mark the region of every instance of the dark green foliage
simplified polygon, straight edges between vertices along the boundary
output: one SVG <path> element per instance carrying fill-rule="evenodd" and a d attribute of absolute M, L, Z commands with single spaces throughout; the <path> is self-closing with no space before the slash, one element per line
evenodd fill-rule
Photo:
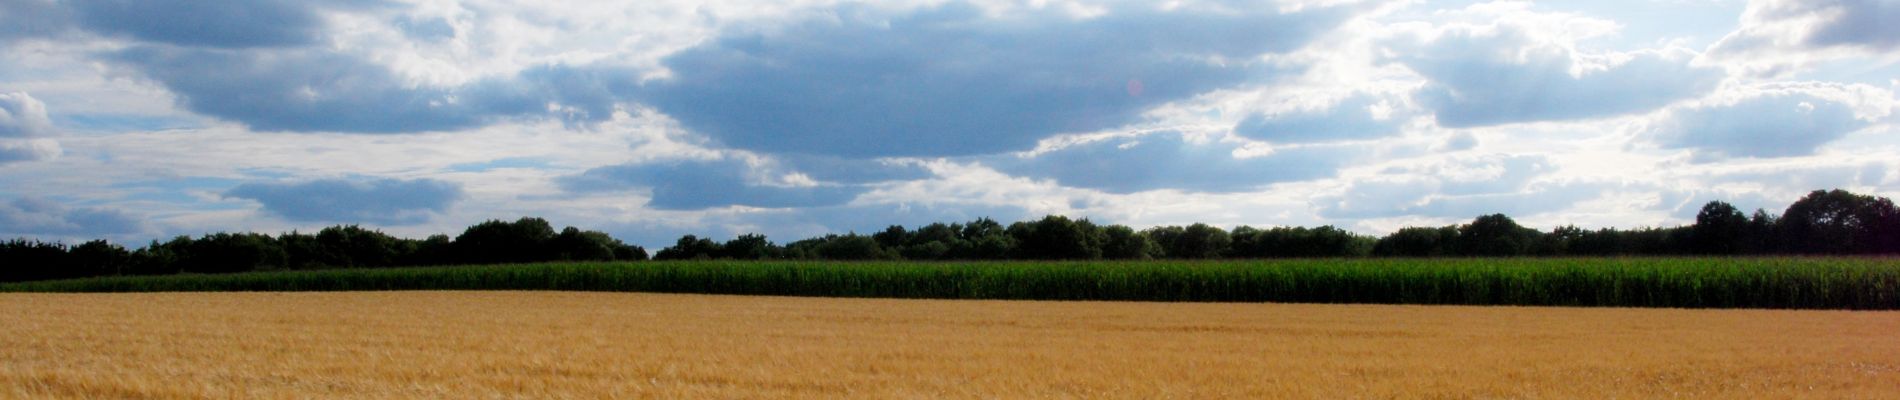
<path fill-rule="evenodd" d="M 1876 258 L 1723 258 L 1315 259 L 1260 261 L 1033 262 L 971 263 L 728 261 L 644 263 L 577 263 L 478 267 L 324 270 L 154 277 L 118 277 L 0 284 L 0 291 L 469 290 L 483 289 L 626 291 L 818 296 L 985 299 L 1211 301 L 1730 308 L 1900 309 L 1900 262 Z M 869 236 L 850 235 L 857 241 L 876 244 Z"/>
<path fill-rule="evenodd" d="M 723 252 L 723 245 L 706 238 L 701 238 L 694 235 L 685 235 L 678 240 L 674 246 L 665 248 L 656 253 L 654 257 L 655 260 L 677 260 L 710 259 L 719 258 Z"/>
<path fill-rule="evenodd" d="M 1016 243 L 1014 258 L 1023 259 L 1064 260 L 1086 260 L 1102 258 L 1102 246 L 1107 238 L 1101 229 L 1086 219 L 1072 220 L 1063 216 L 1050 215 L 1036 221 L 1011 224 L 1007 230 L 1009 236 L 1015 239 Z"/>
<path fill-rule="evenodd" d="M 539 218 L 524 217 L 512 223 L 495 220 L 491 220 L 469 227 L 459 236 L 455 238 L 456 253 L 468 262 L 527 262 L 549 259 L 546 244 L 555 236 L 555 232 L 548 222 Z"/>
<path fill-rule="evenodd" d="M 1410 227 L 1402 228 L 1392 234 L 1378 240 L 1372 254 L 1387 257 L 1434 257 L 1447 255 L 1452 243 L 1457 237 L 1457 228 L 1448 226 L 1439 228 L 1417 227 Z"/>
<path fill-rule="evenodd" d="M 9 282 L 80 277 L 84 276 L 77 270 L 61 268 L 47 268 L 42 266 L 65 266 L 67 251 L 64 246 L 58 244 L 22 239 L 15 239 L 0 243 L 0 260 L 7 260 L 0 264 L 0 282 Z"/>
<path fill-rule="evenodd" d="M 1895 240 L 1900 239 L 1899 212 L 1889 199 L 1856 194 L 1837 189 L 1830 191 L 1814 191 L 1791 205 L 1778 221 L 1776 233 L 1786 250 L 1806 254 L 1859 254 L 1897 251 Z"/>
<path fill-rule="evenodd" d="M 1171 226 L 1151 228 L 1142 232 L 1147 236 L 1159 247 L 1166 258 L 1189 259 L 1208 259 L 1220 257 L 1227 252 L 1232 240 L 1228 233 L 1219 228 L 1199 223 L 1187 227 Z"/>
<path fill-rule="evenodd" d="M 782 249 L 768 240 L 764 235 L 754 234 L 746 234 L 729 241 L 722 245 L 720 249 L 722 258 L 746 260 L 775 259 L 782 258 Z"/>
<path fill-rule="evenodd" d="M 616 250 L 626 245 L 603 232 L 589 231 L 583 231 L 573 227 L 567 227 L 547 243 L 553 260 L 584 261 L 611 261 L 617 259 Z"/>
<path fill-rule="evenodd" d="M 1125 260 L 1133 260 L 1150 259 L 1160 251 L 1147 236 L 1141 234 L 1126 226 L 1118 225 L 1110 225 L 1103 229 L 1105 240 L 1103 244 L 1103 257 L 1108 259 Z"/>
<path fill-rule="evenodd" d="M 68 249 L 66 262 L 76 276 L 96 276 L 119 275 L 132 258 L 132 254 L 121 246 L 102 240 L 93 240 Z"/>
<path fill-rule="evenodd" d="M 356 225 L 325 227 L 315 237 L 315 243 L 321 251 L 317 256 L 318 264 L 336 267 L 383 267 L 395 265 L 398 255 L 414 251 L 404 247 L 408 243 L 378 231 L 364 229 Z"/>
<path fill-rule="evenodd" d="M 1527 255 L 1537 239 L 1538 231 L 1520 226 L 1509 217 L 1502 214 L 1492 214 L 1478 217 L 1471 223 L 1459 227 L 1453 247 L 1458 255 L 1496 257 Z"/>
<path fill-rule="evenodd" d="M 1696 253 L 1718 255 L 1737 254 L 1749 247 L 1745 243 L 1749 235 L 1749 220 L 1740 210 L 1725 202 L 1714 201 L 1707 204 L 1698 212 L 1692 235 L 1693 246 Z"/>
<path fill-rule="evenodd" d="M 183 272 L 196 273 L 226 273 L 278 269 L 286 264 L 287 254 L 272 237 L 253 233 L 213 233 L 195 240 L 181 236 L 166 244 L 177 257 L 176 263 L 180 265 Z"/>
<path fill-rule="evenodd" d="M 1247 226 L 1240 226 L 1231 233 L 1232 242 L 1229 256 L 1247 258 L 1337 257 L 1348 257 L 1365 256 L 1372 252 L 1376 240 L 1331 226 L 1324 226 L 1317 228 L 1291 227 L 1278 227 L 1262 230 Z"/>
<path fill-rule="evenodd" d="M 811 254 L 818 258 L 833 260 L 875 260 L 896 259 L 897 255 L 884 248 L 872 237 L 854 234 L 840 235 L 828 235 L 815 245 Z"/>

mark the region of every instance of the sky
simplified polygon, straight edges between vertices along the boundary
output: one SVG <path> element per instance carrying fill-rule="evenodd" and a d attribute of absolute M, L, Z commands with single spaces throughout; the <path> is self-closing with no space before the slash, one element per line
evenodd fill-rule
<path fill-rule="evenodd" d="M 757 232 L 781 242 L 819 235 L 988 217 L 1007 222 L 1054 214 L 1138 227 L 1204 222 L 1220 226 L 1334 226 L 1377 236 L 1405 226 L 1441 226 L 1501 212 L 1532 228 L 1669 226 L 1687 223 L 1711 199 L 1776 213 L 1810 190 L 1835 188 L 1892 197 L 1900 190 L 1900 3 L 1893 0 L 1656 0 L 1533 2 L 1291 0 L 1279 2 L 1171 1 L 717 1 L 551 2 L 488 0 L 0 0 L 0 236 L 70 242 L 100 237 L 135 246 L 154 239 L 222 231 L 282 232 L 353 223 L 408 237 L 457 232 L 477 222 L 535 216 L 658 248 L 685 234 L 718 237 Z"/>

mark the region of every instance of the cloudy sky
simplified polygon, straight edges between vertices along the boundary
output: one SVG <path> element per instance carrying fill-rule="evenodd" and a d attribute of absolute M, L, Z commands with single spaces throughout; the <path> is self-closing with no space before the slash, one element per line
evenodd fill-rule
<path fill-rule="evenodd" d="M 409 237 L 459 230 L 481 220 L 539 216 L 659 247 L 686 233 L 723 237 L 757 231 L 778 240 L 988 216 L 1007 222 L 1052 213 L 1136 226 L 1206 222 L 1224 226 L 1331 225 L 1377 235 L 1405 226 L 1449 224 L 1500 211 L 1541 230 L 1560 225 L 1636 227 L 1685 223 L 1709 199 L 1777 212 L 1808 190 L 1838 188 L 1891 197 L 1900 191 L 1900 3 L 1892 0 L 1641 0 L 1555 3 L 1292 0 L 1284 2 L 882 1 L 876 3 L 711 1 L 578 2 L 568 6 L 508 0 L 0 0 L 0 236 L 66 240 L 102 237 L 138 245 L 153 238 L 218 231 L 278 232 L 354 222 Z"/>

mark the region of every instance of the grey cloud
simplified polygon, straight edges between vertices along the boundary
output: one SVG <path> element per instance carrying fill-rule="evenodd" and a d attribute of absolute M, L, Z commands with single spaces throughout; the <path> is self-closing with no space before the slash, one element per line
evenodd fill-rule
<path fill-rule="evenodd" d="M 0 235 L 80 237 L 96 237 L 137 233 L 145 230 L 145 225 L 140 219 L 119 210 L 106 208 L 72 207 L 49 199 L 34 197 L 22 197 L 0 205 Z"/>
<path fill-rule="evenodd" d="M 0 138 L 38 137 L 51 136 L 55 133 L 51 123 L 44 103 L 23 92 L 11 92 L 9 93 L 0 93 Z"/>
<path fill-rule="evenodd" d="M 1849 105 L 1805 94 L 1793 93 L 1774 93 L 1748 98 L 1735 103 L 1687 107 L 1673 110 L 1650 126 L 1646 132 L 1650 138 L 1665 148 L 1694 149 L 1702 161 L 1730 157 L 1786 157 L 1813 154 L 1817 148 L 1856 130 L 1869 126 L 1870 122 L 1858 119 Z"/>
<path fill-rule="evenodd" d="M 412 87 L 385 67 L 321 48 L 228 50 L 179 48 L 164 46 L 136 46 L 116 53 L 111 58 L 170 88 L 184 107 L 199 113 L 239 122 L 261 131 L 326 131 L 356 133 L 405 133 L 472 128 L 514 117 L 551 117 L 570 123 L 586 123 L 609 119 L 621 94 L 635 89 L 636 74 L 624 70 L 554 65 L 526 70 L 514 76 L 482 80 L 456 87 Z M 560 110 L 549 111 L 549 105 L 560 105 Z"/>
<path fill-rule="evenodd" d="M 18 139 L 0 138 L 0 165 L 17 162 L 41 161 L 55 159 L 63 153 L 62 148 L 55 142 L 49 139 Z"/>
<path fill-rule="evenodd" d="M 1711 47 L 1711 52 L 1719 56 L 1769 51 L 1807 51 L 1833 47 L 1856 47 L 1879 51 L 1885 51 L 1900 48 L 1900 23 L 1900 6 L 1889 0 L 1758 0 L 1751 2 L 1739 29 Z"/>
<path fill-rule="evenodd" d="M 1127 124 L 1149 107 L 1257 77 L 1259 70 L 1245 61 L 1253 55 L 1297 49 L 1316 33 L 1339 23 L 1351 10 L 1331 8 L 1293 14 L 1115 10 L 1102 17 L 1075 21 L 1065 16 L 1021 16 L 987 20 L 972 6 L 954 3 L 907 15 L 887 18 L 852 6 L 834 11 L 832 19 L 811 21 L 772 31 L 732 32 L 664 60 L 675 76 L 648 86 L 641 98 L 696 131 L 734 147 L 771 153 L 797 153 L 856 158 L 887 156 L 944 156 L 986 154 L 1031 147 L 1038 139 L 1055 133 L 1093 131 Z M 1209 57 L 1226 58 L 1226 64 L 1210 63 Z"/>
<path fill-rule="evenodd" d="M 301 182 L 262 182 L 241 184 L 224 193 L 224 197 L 254 200 L 263 205 L 266 211 L 292 221 L 315 222 L 396 224 L 411 224 L 427 221 L 432 213 L 440 213 L 465 196 L 457 184 L 429 179 L 402 180 L 398 179 L 321 179 Z"/>
<path fill-rule="evenodd" d="M 453 89 L 409 88 L 388 70 L 348 56 L 317 50 L 228 51 L 146 46 L 124 50 L 113 57 L 116 61 L 127 64 L 169 88 L 184 107 L 203 114 L 240 122 L 260 131 L 323 131 L 393 133 L 458 129 L 478 126 L 500 116 L 545 112 L 546 104 L 533 87 L 486 82 Z"/>
<path fill-rule="evenodd" d="M 1232 192 L 1248 190 L 1272 183 L 1319 179 L 1333 176 L 1340 167 L 1369 152 L 1361 147 L 1318 146 L 1280 148 L 1270 155 L 1238 159 L 1233 155 L 1236 145 L 1221 143 L 1189 143 L 1179 134 L 1164 133 L 1132 138 L 1114 139 L 1074 145 L 1026 159 L 1009 156 L 993 157 L 984 162 L 1016 175 L 1038 178 L 1051 178 L 1065 186 L 1096 189 L 1114 193 L 1128 193 L 1161 189 L 1174 189 L 1197 192 Z"/>
<path fill-rule="evenodd" d="M 1429 82 L 1413 95 L 1422 106 L 1434 111 L 1439 126 L 1468 127 L 1524 122 L 1570 120 L 1619 115 L 1653 110 L 1676 101 L 1710 92 L 1725 75 L 1719 68 L 1690 66 L 1691 56 L 1667 51 L 1634 52 L 1628 60 L 1603 70 L 1588 70 L 1579 76 L 1571 76 L 1571 69 L 1581 60 L 1569 50 L 1554 46 L 1536 46 L 1523 30 L 1506 25 L 1493 32 L 1454 31 L 1421 46 L 1403 49 L 1395 60 L 1424 76 Z"/>
<path fill-rule="evenodd" d="M 311 5 L 320 3 L 289 0 L 76 0 L 71 2 L 80 22 L 89 30 L 107 34 L 128 36 L 147 41 L 189 46 L 224 47 L 228 48 L 296 45 L 312 43 L 317 39 L 323 22 L 314 14 Z"/>
<path fill-rule="evenodd" d="M 1863 46 L 1883 51 L 1900 48 L 1900 4 L 1890 0 L 1822 0 L 1805 2 L 1818 8 L 1828 9 L 1836 12 L 1835 17 L 1827 23 L 1816 26 L 1806 39 L 1807 44 L 1818 46 L 1831 46 L 1844 45 Z"/>
<path fill-rule="evenodd" d="M 845 185 L 793 186 L 768 184 L 745 161 L 734 159 L 706 161 L 681 161 L 641 164 L 631 164 L 596 168 L 562 179 L 561 184 L 566 190 L 578 192 L 614 191 L 641 188 L 652 191 L 648 207 L 671 210 L 695 210 L 739 205 L 766 208 L 815 207 L 844 204 L 866 190 L 862 187 Z"/>
<path fill-rule="evenodd" d="M 70 10 L 53 0 L 9 0 L 0 2 L 0 45 L 9 41 L 24 38 L 56 36 L 69 30 L 72 16 Z"/>

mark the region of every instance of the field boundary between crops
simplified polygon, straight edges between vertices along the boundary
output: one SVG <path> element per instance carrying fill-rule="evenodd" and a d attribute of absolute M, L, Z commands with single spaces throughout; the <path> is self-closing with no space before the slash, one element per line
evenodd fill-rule
<path fill-rule="evenodd" d="M 1407 304 L 1900 310 L 1900 258 L 1789 258 L 1581 258 L 1559 259 L 1326 259 L 1189 261 L 919 262 L 684 261 L 676 262 L 558 263 L 481 266 L 288 271 L 225 274 L 112 277 L 0 284 L 2 292 L 278 291 L 475 290 L 556 290 L 848 297 L 967 299 L 1183 301 Z"/>

